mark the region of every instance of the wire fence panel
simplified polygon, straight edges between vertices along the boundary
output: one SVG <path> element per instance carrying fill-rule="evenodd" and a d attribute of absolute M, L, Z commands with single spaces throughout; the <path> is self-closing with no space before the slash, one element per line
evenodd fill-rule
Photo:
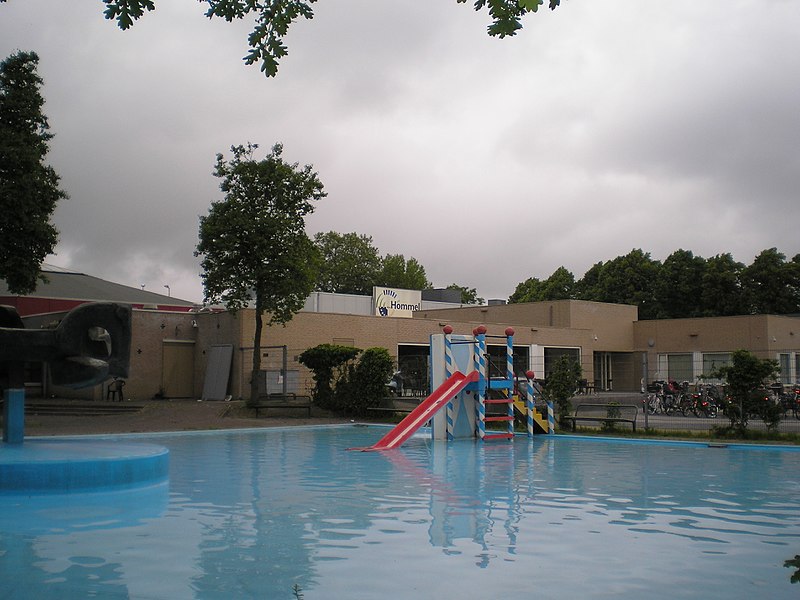
<path fill-rule="evenodd" d="M 723 428 L 730 425 L 730 420 L 722 410 L 704 412 L 700 409 L 696 412 L 689 408 L 684 411 L 676 407 L 673 411 L 660 408 L 653 411 L 647 407 L 652 405 L 652 393 L 627 394 L 619 393 L 597 393 L 599 394 L 578 395 L 570 399 L 574 410 L 582 401 L 601 404 L 618 403 L 622 405 L 637 407 L 636 424 L 637 431 L 648 429 L 669 432 L 691 432 L 692 434 L 711 433 L 714 428 Z M 780 433 L 800 434 L 800 410 L 795 411 L 790 405 L 783 414 L 773 431 Z M 748 430 L 767 432 L 768 428 L 764 421 L 758 418 L 750 418 L 747 425 Z M 601 429 L 603 425 L 599 423 L 580 423 L 578 427 L 587 427 Z M 619 430 L 624 430 L 626 426 L 618 425 Z"/>

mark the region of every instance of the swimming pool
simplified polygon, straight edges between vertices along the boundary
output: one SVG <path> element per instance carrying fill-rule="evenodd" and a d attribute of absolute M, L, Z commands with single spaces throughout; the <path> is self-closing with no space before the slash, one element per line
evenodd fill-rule
<path fill-rule="evenodd" d="M 157 435 L 124 436 L 164 445 L 170 449 L 170 483 L 121 492 L 59 496 L 0 496 L 0 598 L 293 598 L 296 584 L 305 600 L 400 598 L 795 598 L 800 586 L 790 584 L 784 561 L 800 553 L 800 452 L 767 449 L 711 448 L 691 445 L 617 442 L 556 436 L 519 437 L 512 443 L 432 442 L 426 437 L 415 437 L 399 450 L 382 453 L 347 452 L 347 447 L 372 445 L 386 431 L 382 428 L 350 426 Z"/>

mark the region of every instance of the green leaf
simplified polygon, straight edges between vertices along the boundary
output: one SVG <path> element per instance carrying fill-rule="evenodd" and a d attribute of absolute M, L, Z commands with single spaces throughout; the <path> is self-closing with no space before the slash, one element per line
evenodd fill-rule
<path fill-rule="evenodd" d="M 543 4 L 543 0 L 518 0 L 519 6 L 527 11 L 536 12 L 538 11 L 539 6 Z"/>

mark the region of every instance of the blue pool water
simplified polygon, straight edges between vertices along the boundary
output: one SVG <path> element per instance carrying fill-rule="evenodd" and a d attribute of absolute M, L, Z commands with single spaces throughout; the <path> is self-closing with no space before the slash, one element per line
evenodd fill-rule
<path fill-rule="evenodd" d="M 386 431 L 377 427 L 322 427 L 123 437 L 166 446 L 170 452 L 170 483 L 116 492 L 62 495 L 0 494 L 0 598 L 239 598 L 292 599 L 295 584 L 305 599 L 435 598 L 797 598 L 800 584 L 791 585 L 784 561 L 800 553 L 800 452 L 616 442 L 565 437 L 516 438 L 513 443 L 433 442 L 424 436 L 412 439 L 399 450 L 383 453 L 347 452 L 347 447 L 371 445 Z"/>

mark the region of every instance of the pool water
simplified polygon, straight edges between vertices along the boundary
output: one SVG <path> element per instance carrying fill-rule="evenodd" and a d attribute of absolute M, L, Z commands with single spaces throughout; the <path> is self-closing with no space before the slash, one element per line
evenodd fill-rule
<path fill-rule="evenodd" d="M 380 427 L 347 426 L 160 435 L 123 436 L 165 446 L 170 450 L 170 483 L 126 491 L 64 495 L 0 494 L 0 598 L 236 598 L 293 599 L 296 593 L 307 600 L 453 598 L 796 598 L 800 592 L 784 562 L 800 553 L 800 451 L 766 449 L 712 448 L 696 445 L 617 442 L 557 436 L 518 437 L 512 442 L 433 442 L 427 437 L 415 437 L 398 450 L 381 453 L 349 452 L 347 447 L 371 445 L 387 431 Z"/>

